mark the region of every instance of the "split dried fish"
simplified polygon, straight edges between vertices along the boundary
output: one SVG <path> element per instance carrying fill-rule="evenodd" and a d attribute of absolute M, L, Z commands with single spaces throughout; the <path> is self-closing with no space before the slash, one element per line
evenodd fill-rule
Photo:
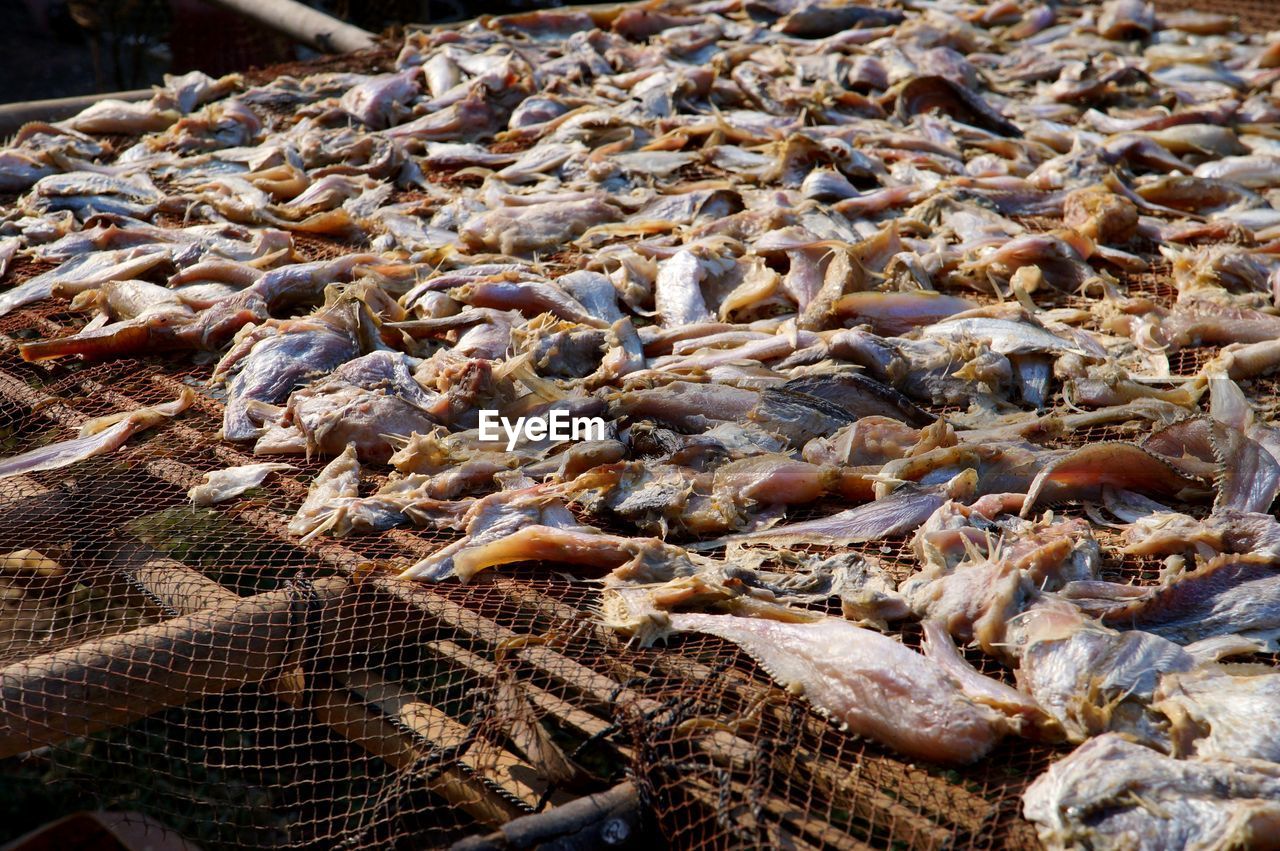
<path fill-rule="evenodd" d="M 60 469 L 98 455 L 115 452 L 134 435 L 159 424 L 182 413 L 195 401 L 196 393 L 189 388 L 184 388 L 179 397 L 172 402 L 91 420 L 80 427 L 78 437 L 37 448 L 21 454 L 0 460 L 0 478 Z"/>
<path fill-rule="evenodd" d="M 1184 645 L 1215 636 L 1231 634 L 1274 635 L 1280 628 L 1280 573 L 1276 572 L 1273 558 L 1263 555 L 1220 555 L 1195 570 L 1179 575 L 1166 586 L 1155 588 L 1136 598 L 1125 599 L 1117 595 L 1101 616 L 1103 622 L 1117 627 L 1144 630 Z"/>
<path fill-rule="evenodd" d="M 260 463 L 222 469 L 205 474 L 204 481 L 190 490 L 188 495 L 194 506 L 205 507 L 232 499 L 251 489 L 260 486 L 271 473 L 296 469 L 290 465 L 279 463 Z"/>
<path fill-rule="evenodd" d="M 936 762 L 967 763 L 983 757 L 1005 733 L 1017 728 L 1012 720 L 982 701 L 985 693 L 974 688 L 970 677 L 982 678 L 976 672 L 959 678 L 949 668 L 903 646 L 896 640 L 832 617 L 812 623 L 789 623 L 728 615 L 674 614 L 669 617 L 672 630 L 709 633 L 736 643 L 761 664 L 775 681 L 804 697 L 816 708 L 856 734 L 867 736 L 907 755 Z"/>
<path fill-rule="evenodd" d="M 1084 848 L 1149 851 L 1171 848 L 1223 848 L 1254 845 L 1263 837 L 1272 836 L 1280 817 L 1280 765 L 1259 760 L 1211 759 L 1179 760 L 1132 742 L 1115 733 L 1107 733 L 1089 741 L 1055 764 L 1029 787 L 1023 797 L 1024 815 L 1036 825 L 1041 840 L 1049 849 Z"/>

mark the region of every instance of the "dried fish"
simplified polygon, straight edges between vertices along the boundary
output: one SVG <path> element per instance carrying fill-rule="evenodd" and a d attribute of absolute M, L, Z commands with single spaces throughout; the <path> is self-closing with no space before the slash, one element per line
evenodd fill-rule
<path fill-rule="evenodd" d="M 927 488 L 904 486 L 887 497 L 819 519 L 786 524 L 757 532 L 750 532 L 697 545 L 693 548 L 713 547 L 725 544 L 763 543 L 773 546 L 803 544 L 828 544 L 843 545 L 877 540 L 914 531 L 948 499 L 965 498 L 973 493 L 977 478 L 973 470 L 966 470 L 945 484 Z"/>
<path fill-rule="evenodd" d="M 1102 613 L 1102 621 L 1118 628 L 1141 629 L 1183 645 L 1220 635 L 1235 634 L 1268 636 L 1280 629 L 1280 573 L 1276 572 L 1273 557 L 1260 554 L 1218 556 L 1195 570 L 1180 574 L 1167 584 L 1136 597 L 1125 598 L 1119 589 L 1112 590 Z"/>
<path fill-rule="evenodd" d="M 0 479 L 43 471 L 61 469 L 94 456 L 115 452 L 135 434 L 155 426 L 185 411 L 195 400 L 195 392 L 185 387 L 179 397 L 172 402 L 91 420 L 82 425 L 76 438 L 47 445 L 0 461 Z"/>
<path fill-rule="evenodd" d="M 735 642 L 762 665 L 772 678 L 790 690 L 804 695 L 814 707 L 855 734 L 867 736 L 909 756 L 945 763 L 970 763 L 987 753 L 1004 733 L 1018 728 L 1018 724 L 984 702 L 986 691 L 974 687 L 983 678 L 974 670 L 957 677 L 951 665 L 943 665 L 909 649 L 893 639 L 832 617 L 812 623 L 785 623 L 764 619 L 690 613 L 670 615 L 671 630 L 704 632 Z"/>
<path fill-rule="evenodd" d="M 417 432 L 428 432 L 447 412 L 447 400 L 423 387 L 414 379 L 407 356 L 395 352 L 376 351 L 344 362 L 327 376 L 292 392 L 279 420 L 258 439 L 254 449 L 255 454 L 301 452 L 334 455 L 353 445 L 361 462 L 386 463 L 392 455 L 394 441 Z"/>
<path fill-rule="evenodd" d="M 1008 624 L 1036 599 L 1039 590 L 1056 590 L 1073 581 L 1089 580 L 1095 577 L 1100 549 L 1086 522 L 1069 520 L 1009 528 L 985 556 L 953 565 L 950 558 L 938 551 L 939 541 L 935 533 L 918 543 L 930 559 L 920 571 L 903 581 L 899 590 L 917 615 L 944 623 L 949 633 L 965 641 L 973 640 L 988 654 L 1003 656 Z M 970 540 L 966 550 L 973 552 L 979 549 Z"/>
<path fill-rule="evenodd" d="M 271 473 L 295 469 L 292 465 L 280 463 L 262 463 L 238 466 L 210 472 L 205 474 L 203 482 L 189 490 L 188 495 L 194 505 L 204 507 L 232 499 L 249 490 L 260 486 Z"/>
<path fill-rule="evenodd" d="M 141 246 L 132 248 L 86 254 L 72 258 L 54 269 L 36 276 L 16 287 L 0 294 L 0 317 L 16 309 L 51 296 L 56 285 L 67 296 L 105 284 L 110 281 L 131 278 L 171 259 L 171 251 L 166 247 Z"/>
<path fill-rule="evenodd" d="M 1277 703 L 1280 699 L 1280 676 L 1270 671 L 1247 671 L 1234 672 L 1220 666 L 1204 666 L 1199 668 L 1162 677 L 1154 697 L 1153 710 L 1169 718 L 1174 755 L 1204 758 L 1239 758 L 1263 760 L 1274 763 L 1280 760 L 1280 741 L 1276 735 Z"/>
<path fill-rule="evenodd" d="M 1023 797 L 1024 815 L 1036 824 L 1041 841 L 1050 849 L 1086 847 L 1132 851 L 1156 851 L 1168 848 L 1224 848 L 1249 843 L 1270 834 L 1280 817 L 1280 769 L 1273 763 L 1256 760 L 1211 759 L 1179 760 L 1127 740 L 1119 734 L 1107 733 L 1088 742 L 1055 764 L 1029 787 Z"/>
<path fill-rule="evenodd" d="M 246 90 L 240 77 L 171 76 L 145 103 L 101 102 L 58 125 L 30 122 L 0 152 L 0 192 L 18 195 L 0 216 L 0 313 L 25 360 L 139 358 L 217 362 L 207 392 L 228 441 L 250 441 L 264 463 L 212 471 L 190 496 L 204 506 L 247 492 L 295 455 L 327 457 L 288 529 L 304 539 L 418 525 L 445 542 L 404 572 L 412 580 L 459 583 L 508 565 L 570 573 L 601 588 L 598 622 L 644 645 L 677 630 L 707 631 L 735 641 L 820 710 L 915 759 L 958 763 L 984 755 L 1005 732 L 1082 745 L 1028 791 L 1027 809 L 1049 844 L 1130 847 L 1258 845 L 1280 825 L 1262 778 L 1273 758 L 1274 674 L 1218 660 L 1280 646 L 1280 521 L 1270 513 L 1280 492 L 1280 435 L 1269 375 L 1280 365 L 1279 46 L 1213 12 L 1172 13 L 1139 0 L 1081 4 L 1005 0 L 862 4 L 824 0 L 719 0 L 521 13 L 446 30 L 409 32 L 393 66 L 282 76 Z M 105 451 L 190 404 L 185 397 L 0 464 L 9 473 L 55 469 Z M 517 720 L 501 729 L 525 758 L 565 781 L 585 778 L 505 680 L 494 697 Z M 1016 669 L 1019 691 L 978 675 L 951 639 Z M 850 622 L 886 629 L 909 615 L 923 619 L 923 654 Z M 1135 585 L 1131 554 L 1167 558 L 1158 579 Z M 495 443 L 492 417 L 525 425 Z M 568 418 L 589 428 L 567 436 L 551 426 Z"/>
<path fill-rule="evenodd" d="M 1108 442 L 1086 446 L 1061 456 L 1044 466 L 1030 485 L 1021 512 L 1025 518 L 1042 498 L 1051 501 L 1077 498 L 1098 498 L 1105 486 L 1161 495 L 1175 496 L 1198 487 L 1195 481 L 1184 476 L 1162 459 L 1133 444 Z"/>
<path fill-rule="evenodd" d="M 939 110 L 962 122 L 1005 136 L 1021 136 L 1022 132 L 1017 125 L 1009 121 L 980 96 L 944 76 L 931 75 L 916 77 L 898 91 L 895 114 L 904 121 L 914 115 L 934 110 Z"/>
<path fill-rule="evenodd" d="M 1188 651 L 1167 639 L 1139 630 L 1118 631 L 1103 626 L 1070 606 L 1042 600 L 1018 617 L 1008 626 L 1018 661 L 1017 680 L 1019 688 L 1034 698 L 1060 724 L 1071 742 L 1079 743 L 1113 730 L 1155 747 L 1167 748 L 1169 744 L 1161 713 L 1151 705 L 1166 676 L 1194 670 L 1199 661 Z"/>
<path fill-rule="evenodd" d="M 293 388 L 304 381 L 324 374 L 344 363 L 358 353 L 358 341 L 348 328 L 338 327 L 323 319 L 291 320 L 274 327 L 263 326 L 238 343 L 217 367 L 220 374 L 236 367 L 235 374 L 229 383 L 223 425 L 223 438 L 229 440 L 247 440 L 258 436 L 261 428 L 252 422 L 250 402 L 276 403 L 282 401 Z"/>

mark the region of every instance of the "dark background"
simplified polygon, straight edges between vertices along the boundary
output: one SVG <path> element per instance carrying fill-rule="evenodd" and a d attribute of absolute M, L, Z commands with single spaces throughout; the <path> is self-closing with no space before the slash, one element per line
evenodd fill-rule
<path fill-rule="evenodd" d="M 199 0 L 0 0 L 0 103 L 144 88 L 160 81 L 162 73 L 198 69 L 214 75 L 306 58 L 315 54 Z M 563 4 L 524 0 L 308 0 L 310 5 L 376 33 L 399 24 L 456 21 L 484 14 L 495 14 Z"/>

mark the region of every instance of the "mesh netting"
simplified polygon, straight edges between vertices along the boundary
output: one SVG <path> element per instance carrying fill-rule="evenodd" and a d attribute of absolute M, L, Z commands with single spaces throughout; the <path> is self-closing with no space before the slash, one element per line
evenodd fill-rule
<path fill-rule="evenodd" d="M 299 468 L 220 508 L 193 509 L 185 493 L 206 472 L 255 459 L 216 438 L 222 405 L 203 395 L 181 418 L 136 438 L 119 453 L 1 483 L 0 552 L 35 549 L 65 568 L 59 575 L 9 579 L 0 631 L 6 707 L 30 723 L 34 742 L 6 741 L 11 782 L 43 785 L 43 806 L 82 809 L 88 794 L 97 806 L 145 812 L 207 848 L 436 846 L 634 776 L 672 845 L 842 847 L 896 842 L 908 847 L 1035 847 L 1034 831 L 1018 816 L 1020 793 L 1060 753 L 1054 748 L 1011 739 L 977 766 L 948 770 L 910 763 L 885 748 L 844 734 L 775 685 L 736 647 L 717 638 L 689 636 L 650 650 L 632 649 L 592 621 L 595 587 L 532 567 L 478 577 L 473 585 L 418 586 L 393 575 L 450 539 L 447 534 L 405 530 L 300 544 L 284 530 L 323 461 L 290 460 Z M 0 429 L 6 454 L 69 437 L 86 418 L 172 399 L 180 385 L 202 388 L 211 368 L 150 360 L 90 365 L 24 363 L 12 343 L 32 329 L 52 337 L 72 318 L 51 307 L 21 311 L 0 323 Z M 1160 562 L 1130 558 L 1105 564 L 1104 578 L 1156 582 Z M 865 545 L 899 580 L 914 568 L 905 540 Z M 551 738 L 574 763 L 572 771 L 539 762 L 530 729 Z M 1116 427 L 1094 427 L 1070 435 L 1073 444 L 1123 435 Z M 43 674 L 21 662 L 52 652 L 64 669 Z M 969 659 L 987 674 L 1013 681 L 1001 664 L 975 652 Z M 28 806 L 10 820 L 17 827 L 50 814 Z M 1159 270 L 1129 284 L 1159 293 Z M 914 646 L 920 636 L 908 626 L 903 638 Z"/>
<path fill-rule="evenodd" d="M 976 766 L 949 770 L 917 763 L 840 731 L 772 681 L 734 645 L 708 636 L 683 636 L 648 651 L 630 647 L 593 621 L 596 587 L 533 566 L 479 576 L 472 585 L 422 586 L 394 575 L 452 538 L 448 534 L 406 530 L 301 543 L 284 529 L 323 462 L 289 459 L 298 468 L 223 506 L 194 510 L 185 493 L 209 471 L 256 460 L 216 438 L 222 415 L 219 401 L 203 394 L 183 416 L 136 437 L 112 456 L 0 482 L 0 554 L 34 549 L 58 566 L 30 572 L 0 560 L 0 737 L 5 831 L 13 836 L 70 811 L 98 808 L 141 812 L 205 848 L 437 847 L 633 779 L 661 837 L 675 847 L 1036 848 L 1035 832 L 1019 815 L 1021 792 L 1063 749 L 1011 739 Z M 212 368 L 157 359 L 93 365 L 24 363 L 15 341 L 72 332 L 75 317 L 42 304 L 0 319 L 0 455 L 10 455 L 70 437 L 87 418 L 171 400 L 183 385 L 202 390 Z M 1160 561 L 1111 555 L 1102 578 L 1157 582 Z M 866 546 L 900 580 L 914 567 L 904 540 Z M 1125 283 L 1167 305 L 1172 296 L 1165 265 Z M 1240 2 L 1231 7 L 1260 27 L 1276 24 L 1271 4 Z M 1192 375 L 1213 352 L 1179 351 L 1170 368 Z M 1133 435 L 1110 425 L 1072 433 L 1071 444 Z M 309 257 L 333 256 L 344 247 L 301 236 L 298 251 Z M 968 654 L 982 672 L 1012 682 L 1011 672 L 987 656 Z M 1274 381 L 1245 385 L 1253 399 L 1277 398 Z M 20 281 L 46 268 L 21 260 L 12 277 Z M 917 647 L 918 629 L 908 624 L 902 638 Z"/>

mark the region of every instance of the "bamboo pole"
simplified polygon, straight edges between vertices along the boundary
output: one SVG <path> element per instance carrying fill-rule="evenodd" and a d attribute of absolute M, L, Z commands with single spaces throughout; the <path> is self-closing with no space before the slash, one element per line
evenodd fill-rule
<path fill-rule="evenodd" d="M 301 43 L 327 53 L 342 53 L 372 48 L 376 45 L 375 35 L 293 0 L 205 0 L 210 4 L 228 10 Z"/>

